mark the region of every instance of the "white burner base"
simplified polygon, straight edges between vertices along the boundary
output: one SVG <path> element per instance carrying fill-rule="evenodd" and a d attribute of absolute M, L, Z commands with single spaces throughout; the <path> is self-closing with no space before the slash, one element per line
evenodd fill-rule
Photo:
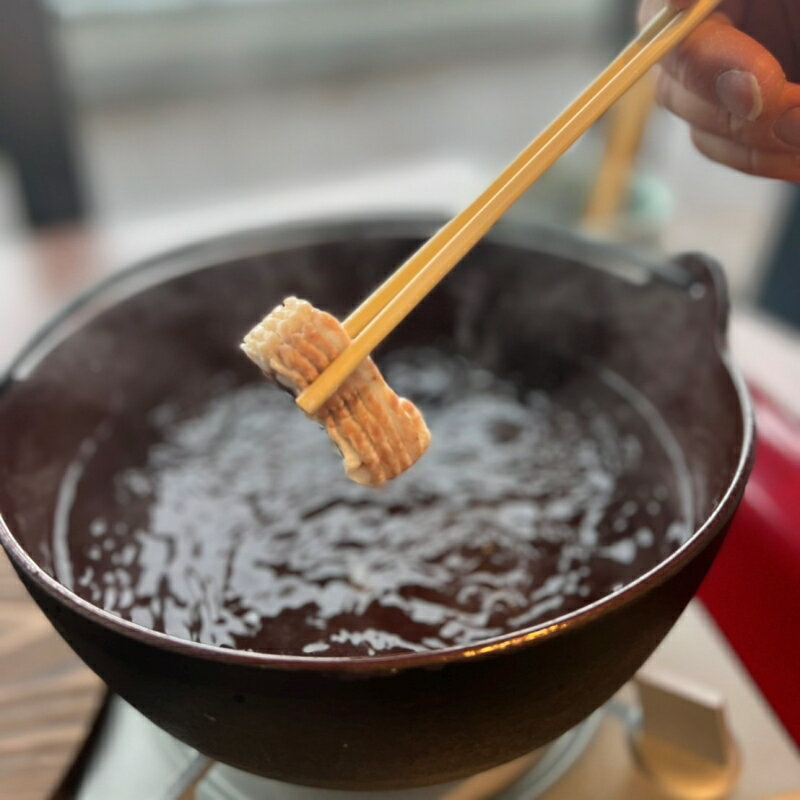
<path fill-rule="evenodd" d="M 196 800 L 328 800 L 390 798 L 397 800 L 566 800 L 663 800 L 664 794 L 640 773 L 630 750 L 628 732 L 618 716 L 609 714 L 592 718 L 539 755 L 534 767 L 510 787 L 508 782 L 490 785 L 489 779 L 496 771 L 449 786 L 405 792 L 381 793 L 329 792 L 265 781 L 217 764 L 200 786 Z M 693 603 L 644 669 L 675 677 L 690 687 L 707 687 L 725 699 L 730 727 L 741 754 L 741 773 L 727 800 L 759 800 L 800 788 L 800 759 L 795 748 L 700 606 Z M 91 757 L 86 779 L 75 800 L 162 800 L 168 787 L 195 756 L 195 752 L 174 740 L 119 700 L 109 708 L 109 720 Z M 630 685 L 622 690 L 617 700 L 629 708 L 637 702 Z M 600 724 L 596 735 L 591 727 Z M 512 773 L 510 781 L 522 773 Z"/>
<path fill-rule="evenodd" d="M 444 785 L 407 790 L 357 793 L 292 785 L 259 777 L 222 764 L 215 764 L 196 789 L 196 800 L 343 800 L 356 794 L 359 800 L 507 800 L 532 800 L 553 785 L 581 755 L 599 726 L 603 712 L 599 712 L 548 746 L 532 755 L 469 779 Z M 179 742 L 156 726 L 120 698 L 113 697 L 102 732 L 76 800 L 136 800 L 163 798 L 169 787 L 197 755 L 196 751 Z"/>

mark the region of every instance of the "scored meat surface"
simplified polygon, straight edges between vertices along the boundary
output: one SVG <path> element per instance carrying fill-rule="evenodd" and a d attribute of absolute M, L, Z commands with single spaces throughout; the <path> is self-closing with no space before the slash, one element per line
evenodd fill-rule
<path fill-rule="evenodd" d="M 372 360 L 367 358 L 312 418 L 322 424 L 342 454 L 346 475 L 357 483 L 377 487 L 396 477 L 415 463 L 430 444 L 430 433 L 419 410 L 408 400 L 398 397 L 388 385 Z M 301 299 L 288 297 L 245 336 L 242 349 L 267 377 L 276 380 L 296 396 L 311 384 L 348 345 L 350 338 L 338 320 Z"/>

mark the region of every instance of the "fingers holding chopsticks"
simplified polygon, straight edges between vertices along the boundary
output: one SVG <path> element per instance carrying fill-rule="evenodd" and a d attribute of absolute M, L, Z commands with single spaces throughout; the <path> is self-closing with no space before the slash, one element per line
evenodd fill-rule
<path fill-rule="evenodd" d="M 705 101 L 715 104 L 738 119 L 751 122 L 775 112 L 779 107 L 786 82 L 785 74 L 780 64 L 769 51 L 746 34 L 734 27 L 726 15 L 719 12 L 707 20 L 689 37 L 664 59 L 661 66 L 668 78 Z"/>
<path fill-rule="evenodd" d="M 666 108 L 689 123 L 693 140 L 701 152 L 716 161 L 746 173 L 788 180 L 798 180 L 798 156 L 800 152 L 800 86 L 787 80 L 783 63 L 751 32 L 745 11 L 749 0 L 730 0 L 721 6 L 722 11 L 713 14 L 662 61 L 657 88 L 658 101 Z M 643 19 L 665 4 L 661 0 L 646 0 L 641 7 Z M 691 6 L 691 0 L 672 0 L 670 6 Z M 766 11 L 764 3 L 779 5 L 783 0 L 759 0 L 761 10 Z M 788 25 L 785 37 L 795 37 Z M 794 46 L 800 48 L 800 38 Z"/>
<path fill-rule="evenodd" d="M 695 131 L 713 134 L 746 146 L 778 152 L 797 152 L 797 147 L 790 142 L 781 138 L 778 122 L 787 109 L 800 105 L 800 88 L 789 84 L 773 85 L 765 92 L 759 87 L 768 83 L 769 79 L 744 78 L 736 74 L 731 76 L 724 91 L 728 93 L 725 101 L 721 100 L 718 89 L 716 94 L 695 91 L 662 68 L 656 84 L 656 95 L 659 103 L 668 110 L 690 123 Z M 724 76 L 718 83 L 726 83 Z"/>

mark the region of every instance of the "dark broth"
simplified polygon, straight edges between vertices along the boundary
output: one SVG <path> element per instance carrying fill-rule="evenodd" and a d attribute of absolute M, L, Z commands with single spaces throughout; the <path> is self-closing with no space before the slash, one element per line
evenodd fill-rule
<path fill-rule="evenodd" d="M 394 353 L 383 366 L 392 386 L 419 404 L 434 435 L 431 449 L 416 466 L 384 489 L 372 490 L 348 482 L 325 434 L 303 416 L 285 394 L 266 382 L 241 385 L 220 374 L 210 400 L 160 406 L 145 419 L 124 421 L 130 448 L 108 445 L 122 431 L 110 422 L 84 443 L 63 481 L 54 545 L 58 578 L 87 600 L 143 626 L 209 644 L 281 654 L 347 656 L 436 649 L 483 640 L 557 617 L 612 593 L 657 564 L 685 540 L 691 516 L 678 449 L 656 412 L 618 378 L 572 367 L 569 379 L 554 392 L 523 390 L 457 357 L 426 348 Z"/>

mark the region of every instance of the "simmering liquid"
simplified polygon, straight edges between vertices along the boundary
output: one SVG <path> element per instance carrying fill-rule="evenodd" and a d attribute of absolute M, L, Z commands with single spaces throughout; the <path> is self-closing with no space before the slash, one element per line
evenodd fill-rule
<path fill-rule="evenodd" d="M 476 642 L 552 619 L 612 593 L 657 564 L 686 538 L 691 515 L 677 446 L 654 411 L 619 378 L 574 368 L 570 379 L 555 392 L 523 391 L 456 356 L 424 348 L 396 353 L 383 364 L 387 380 L 422 409 L 434 437 L 430 450 L 416 466 L 380 491 L 348 482 L 326 436 L 298 411 L 290 397 L 265 381 L 242 386 L 220 375 L 209 400 L 160 406 L 145 419 L 110 422 L 82 447 L 64 479 L 55 528 L 57 577 L 91 602 L 143 626 L 209 644 L 280 654 L 316 656 L 359 656 L 434 649 Z M 131 442 L 128 448 L 109 443 L 123 434 Z"/>

